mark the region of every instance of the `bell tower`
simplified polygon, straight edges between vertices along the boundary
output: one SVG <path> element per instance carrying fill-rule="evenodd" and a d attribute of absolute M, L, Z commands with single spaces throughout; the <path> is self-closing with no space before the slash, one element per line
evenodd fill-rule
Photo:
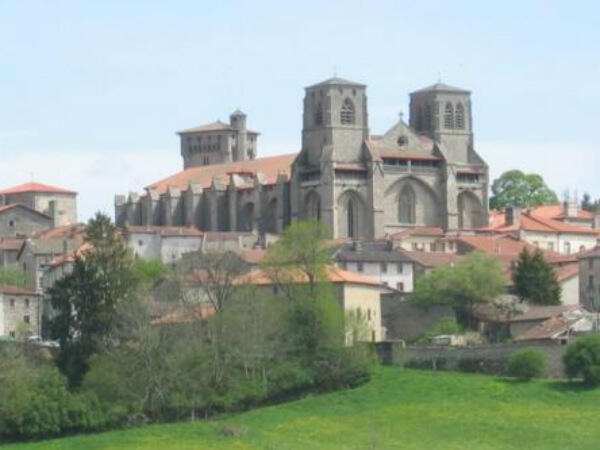
<path fill-rule="evenodd" d="M 442 83 L 438 83 L 410 94 L 410 126 L 419 133 L 426 135 L 442 145 L 446 152 L 448 161 L 452 163 L 469 163 L 470 154 L 473 147 L 472 121 L 470 91 L 454 87 Z"/>
<path fill-rule="evenodd" d="M 368 122 L 366 89 L 365 85 L 335 77 L 305 88 L 302 140 L 302 148 L 305 155 L 305 165 L 316 166 L 322 161 L 349 162 L 356 162 L 360 160 L 361 151 L 364 140 L 368 137 Z"/>

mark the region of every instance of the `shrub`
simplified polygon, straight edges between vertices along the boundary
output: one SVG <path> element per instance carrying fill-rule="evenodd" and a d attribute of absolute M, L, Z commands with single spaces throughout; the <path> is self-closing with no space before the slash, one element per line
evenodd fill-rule
<path fill-rule="evenodd" d="M 538 350 L 531 348 L 526 348 L 515 351 L 510 357 L 508 361 L 508 374 L 520 380 L 529 380 L 532 378 L 540 376 L 546 366 L 546 361 L 544 355 Z"/>
<path fill-rule="evenodd" d="M 583 337 L 568 345 L 564 357 L 564 362 L 567 376 L 570 378 L 582 377 L 585 384 L 592 386 L 596 386 L 600 384 L 600 335 L 592 335 Z"/>

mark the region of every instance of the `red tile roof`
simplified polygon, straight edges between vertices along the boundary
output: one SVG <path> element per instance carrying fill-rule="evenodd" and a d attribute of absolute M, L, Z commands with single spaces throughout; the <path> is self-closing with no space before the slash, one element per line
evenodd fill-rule
<path fill-rule="evenodd" d="M 440 227 L 412 227 L 393 234 L 389 237 L 394 240 L 410 236 L 423 236 L 440 237 L 444 236 L 444 230 Z"/>
<path fill-rule="evenodd" d="M 0 242 L 0 249 L 5 250 L 19 250 L 25 240 L 25 238 L 3 238 Z"/>
<path fill-rule="evenodd" d="M 458 243 L 462 243 L 472 248 L 489 254 L 498 255 L 511 256 L 516 257 L 526 248 L 532 251 L 536 251 L 536 247 L 525 242 L 517 239 L 508 235 L 495 235 L 489 236 L 473 235 L 471 236 L 459 236 L 455 239 Z"/>
<path fill-rule="evenodd" d="M 561 233 L 578 234 L 599 235 L 598 230 L 588 228 L 567 223 L 561 221 L 538 216 L 528 211 L 523 211 L 518 222 L 512 225 L 506 225 L 506 221 L 505 214 L 497 211 L 491 211 L 489 226 L 479 229 L 484 231 L 509 232 L 521 230 L 545 233 Z"/>
<path fill-rule="evenodd" d="M 83 236 L 85 232 L 85 224 L 75 224 L 73 225 L 67 225 L 49 229 L 34 233 L 31 237 L 39 239 L 64 238 L 81 238 L 83 241 Z"/>
<path fill-rule="evenodd" d="M 406 251 L 400 250 L 399 252 L 403 254 L 408 258 L 427 268 L 434 268 L 451 264 L 461 259 L 463 255 L 452 254 L 454 253 L 436 252 L 412 251 Z"/>
<path fill-rule="evenodd" d="M 16 194 L 30 192 L 52 193 L 59 194 L 68 194 L 73 195 L 77 194 L 76 192 L 57 187 L 52 186 L 34 182 L 30 182 L 0 191 L 0 195 Z"/>
<path fill-rule="evenodd" d="M 262 249 L 239 249 L 233 251 L 240 256 L 246 263 L 254 265 L 259 263 L 263 260 L 266 255 L 266 251 Z"/>
<path fill-rule="evenodd" d="M 552 317 L 530 329 L 521 335 L 516 337 L 514 341 L 528 341 L 552 339 L 563 333 L 570 331 L 572 326 L 582 318 L 569 318 L 562 316 L 555 316 L 557 317 Z"/>
<path fill-rule="evenodd" d="M 374 279 L 341 269 L 331 265 L 326 267 L 326 276 L 330 282 L 338 284 L 344 283 L 377 286 L 382 286 L 380 282 Z M 270 285 L 274 283 L 272 279 L 266 271 L 260 270 L 259 271 L 251 272 L 240 277 L 235 281 L 235 284 L 240 285 L 248 284 L 257 285 Z M 308 283 L 308 278 L 303 274 L 299 272 L 293 274 L 294 281 L 300 283 Z"/>
<path fill-rule="evenodd" d="M 559 282 L 564 281 L 573 277 L 579 275 L 579 262 L 574 262 L 557 267 L 555 270 L 556 277 Z"/>
<path fill-rule="evenodd" d="M 254 175 L 261 173 L 265 175 L 266 179 L 266 184 L 275 184 L 279 174 L 285 174 L 289 176 L 291 172 L 291 165 L 297 156 L 297 154 L 286 154 L 282 155 L 262 158 L 251 160 L 236 162 L 203 166 L 190 168 L 147 186 L 147 189 L 154 189 L 160 193 L 166 192 L 169 186 L 176 187 L 183 190 L 191 183 L 207 188 L 211 186 L 213 178 L 225 184 L 229 184 L 229 174 L 234 173 L 244 173 Z"/>
<path fill-rule="evenodd" d="M 546 205 L 538 206 L 533 209 L 533 214 L 539 217 L 549 219 L 559 219 L 567 217 L 564 205 L 559 203 L 559 204 Z M 578 213 L 576 217 L 580 219 L 594 220 L 594 213 L 578 208 Z"/>
<path fill-rule="evenodd" d="M 0 293 L 11 295 L 40 295 L 36 293 L 25 289 L 20 287 L 9 285 L 0 284 Z"/>

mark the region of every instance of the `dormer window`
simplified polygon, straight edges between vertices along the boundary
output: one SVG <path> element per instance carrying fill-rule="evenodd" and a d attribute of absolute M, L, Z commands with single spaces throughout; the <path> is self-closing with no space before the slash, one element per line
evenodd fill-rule
<path fill-rule="evenodd" d="M 342 106 L 341 111 L 340 117 L 341 121 L 341 124 L 346 125 L 351 125 L 355 123 L 355 111 L 353 102 L 348 98 L 346 98 Z"/>

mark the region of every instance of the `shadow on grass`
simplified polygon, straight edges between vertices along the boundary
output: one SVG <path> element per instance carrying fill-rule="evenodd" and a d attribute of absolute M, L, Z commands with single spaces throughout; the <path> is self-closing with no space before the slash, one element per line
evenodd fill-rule
<path fill-rule="evenodd" d="M 586 392 L 593 391 L 599 387 L 584 383 L 582 380 L 573 381 L 575 380 L 562 381 L 557 381 L 548 383 L 548 388 L 561 392 Z"/>

